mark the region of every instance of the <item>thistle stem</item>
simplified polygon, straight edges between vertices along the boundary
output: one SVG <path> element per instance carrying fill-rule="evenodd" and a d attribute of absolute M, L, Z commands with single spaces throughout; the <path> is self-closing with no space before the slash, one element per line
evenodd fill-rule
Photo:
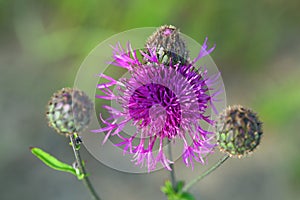
<path fill-rule="evenodd" d="M 172 164 L 174 163 L 170 164 L 171 171 L 170 172 L 170 176 L 172 184 L 172 185 L 175 189 L 177 183 L 176 180 L 175 173 L 174 164 Z M 169 143 L 168 148 L 168 149 L 169 158 L 172 162 L 173 160 L 172 154 L 171 143 Z"/>
<path fill-rule="evenodd" d="M 70 139 L 72 147 L 76 161 L 76 162 L 78 165 L 79 169 L 84 175 L 83 181 L 85 186 L 86 186 L 90 193 L 92 198 L 95 200 L 101 200 L 100 198 L 93 187 L 88 177 L 87 178 L 87 173 L 82 161 L 79 151 L 76 145 L 76 141 L 73 133 L 70 137 Z"/>
<path fill-rule="evenodd" d="M 194 179 L 186 185 L 183 189 L 183 191 L 187 192 L 192 186 L 204 178 L 219 167 L 231 156 L 227 155 L 226 155 L 213 166 L 206 171 L 202 174 Z"/>

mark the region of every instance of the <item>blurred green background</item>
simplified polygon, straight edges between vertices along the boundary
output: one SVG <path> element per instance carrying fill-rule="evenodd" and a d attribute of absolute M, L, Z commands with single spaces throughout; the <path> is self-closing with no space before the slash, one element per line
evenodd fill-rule
<path fill-rule="evenodd" d="M 71 175 L 49 169 L 30 154 L 28 146 L 37 146 L 47 150 L 66 162 L 73 163 L 73 155 L 66 139 L 56 134 L 48 127 L 44 116 L 45 106 L 52 93 L 63 87 L 72 86 L 77 71 L 81 63 L 87 55 L 97 44 L 116 33 L 138 27 L 156 27 L 166 24 L 171 24 L 180 28 L 183 33 L 202 43 L 204 37 L 208 35 L 211 44 L 216 43 L 217 47 L 212 56 L 222 74 L 226 89 L 228 104 L 241 104 L 252 108 L 258 112 L 264 124 L 264 137 L 261 145 L 252 157 L 240 160 L 230 159 L 218 170 L 193 188 L 192 192 L 198 199 L 249 200 L 253 199 L 266 200 L 297 200 L 300 195 L 300 134 L 298 130 L 300 119 L 300 0 L 248 0 L 244 1 L 238 0 L 227 1 L 217 0 L 204 1 L 156 0 L 147 1 L 135 0 L 88 1 L 78 0 L 51 1 L 25 0 L 0 0 L 0 87 L 1 91 L 0 106 L 1 115 L 0 122 L 1 131 L 0 148 L 0 199 L 50 199 L 90 199 L 84 185 Z M 83 149 L 83 153 L 94 184 L 104 200 L 131 199 L 165 199 L 159 188 L 168 177 L 168 173 L 163 170 L 154 173 L 142 175 L 121 173 L 107 167 L 92 158 L 90 154 Z M 190 179 L 208 167 L 198 165 L 193 171 L 184 167 L 180 159 L 176 164 L 178 179 Z"/>

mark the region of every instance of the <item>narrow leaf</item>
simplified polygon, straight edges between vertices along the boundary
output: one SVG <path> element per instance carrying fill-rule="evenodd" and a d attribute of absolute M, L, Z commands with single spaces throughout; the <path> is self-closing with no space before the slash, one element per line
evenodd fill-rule
<path fill-rule="evenodd" d="M 39 148 L 33 147 L 31 147 L 30 150 L 34 156 L 35 155 L 38 158 L 44 163 L 51 168 L 55 170 L 62 171 L 70 173 L 74 175 L 80 180 L 84 178 L 84 174 L 81 173 L 80 170 L 76 169 L 74 169 L 71 165 L 64 163 L 60 161 L 56 158 L 48 153 Z"/>

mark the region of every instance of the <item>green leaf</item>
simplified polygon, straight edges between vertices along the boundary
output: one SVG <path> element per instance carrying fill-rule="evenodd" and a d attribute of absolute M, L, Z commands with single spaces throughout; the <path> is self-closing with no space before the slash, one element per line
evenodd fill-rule
<path fill-rule="evenodd" d="M 168 181 L 170 180 L 166 181 L 164 186 L 161 189 L 162 192 L 167 196 L 168 200 L 195 200 L 195 199 L 190 193 L 184 192 L 182 191 L 184 184 L 184 182 L 183 181 L 179 181 L 174 189 L 170 181 Z"/>
<path fill-rule="evenodd" d="M 81 180 L 84 178 L 84 174 L 80 172 L 80 170 L 76 168 L 74 168 L 70 165 L 62 162 L 53 156 L 39 148 L 33 147 L 30 148 L 30 149 L 33 155 L 34 155 L 38 158 L 44 163 L 51 168 L 55 170 L 62 171 L 70 173 L 74 175 L 80 180 Z"/>
<path fill-rule="evenodd" d="M 177 192 L 181 192 L 183 188 L 184 184 L 184 181 L 178 181 L 177 185 L 176 186 L 176 190 Z"/>
<path fill-rule="evenodd" d="M 194 196 L 189 193 L 185 192 L 181 194 L 180 199 L 181 200 L 195 200 Z"/>
<path fill-rule="evenodd" d="M 161 187 L 161 191 L 168 196 L 175 193 L 175 192 L 170 181 L 168 179 L 165 183 L 165 185 Z"/>

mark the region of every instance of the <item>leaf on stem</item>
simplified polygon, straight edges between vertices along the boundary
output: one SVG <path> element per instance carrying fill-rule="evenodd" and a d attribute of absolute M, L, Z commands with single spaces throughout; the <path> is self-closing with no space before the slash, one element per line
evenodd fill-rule
<path fill-rule="evenodd" d="M 86 176 L 78 169 L 73 168 L 71 165 L 64 163 L 60 161 L 56 158 L 43 150 L 39 148 L 33 147 L 31 147 L 30 150 L 32 153 L 34 155 L 44 163 L 51 168 L 58 171 L 61 171 L 70 173 L 74 175 L 80 180 L 81 180 Z"/>
<path fill-rule="evenodd" d="M 187 192 L 183 192 L 182 190 L 184 185 L 184 182 L 183 181 L 179 181 L 176 186 L 177 187 L 173 187 L 170 181 L 168 179 L 165 183 L 165 184 L 162 188 L 161 186 L 161 190 L 168 198 L 168 200 L 195 200 L 195 198 L 191 194 Z"/>

